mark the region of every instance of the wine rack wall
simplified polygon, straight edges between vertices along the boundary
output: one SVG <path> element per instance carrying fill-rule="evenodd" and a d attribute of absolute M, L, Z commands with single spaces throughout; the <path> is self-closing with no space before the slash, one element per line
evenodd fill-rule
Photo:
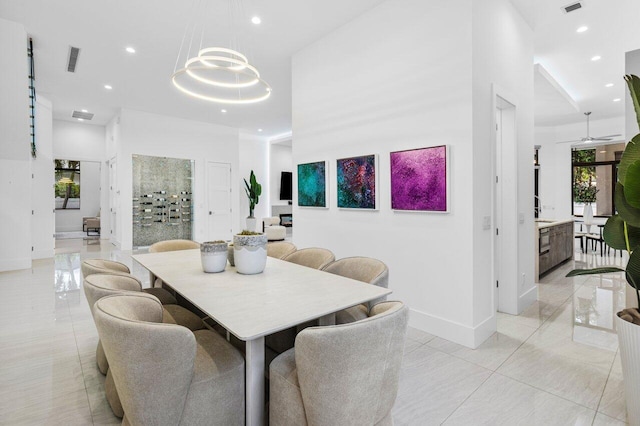
<path fill-rule="evenodd" d="M 133 230 L 133 247 L 140 247 L 148 246 L 159 241 L 174 239 L 192 239 L 193 203 L 192 185 L 193 179 L 193 162 L 190 160 L 134 155 L 132 159 L 133 173 L 133 191 L 132 208 Z"/>

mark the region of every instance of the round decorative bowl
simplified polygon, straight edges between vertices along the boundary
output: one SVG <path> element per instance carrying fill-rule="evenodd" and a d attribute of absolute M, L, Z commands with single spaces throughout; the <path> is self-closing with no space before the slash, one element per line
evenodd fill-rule
<path fill-rule="evenodd" d="M 223 241 L 214 241 L 212 242 L 206 242 L 202 243 L 200 248 L 201 254 L 202 266 L 205 273 L 217 273 L 225 270 L 227 259 L 227 243 Z"/>
<path fill-rule="evenodd" d="M 266 265 L 267 255 L 267 236 L 264 234 L 258 234 L 254 235 L 234 235 L 234 254 L 233 254 L 235 266 L 238 273 L 250 275 L 251 274 L 257 274 L 263 272 Z"/>

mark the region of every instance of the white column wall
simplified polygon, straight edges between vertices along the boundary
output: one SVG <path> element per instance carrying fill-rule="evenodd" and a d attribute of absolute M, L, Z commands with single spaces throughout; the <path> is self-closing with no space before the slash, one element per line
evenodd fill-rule
<path fill-rule="evenodd" d="M 473 198 L 472 57 L 472 1 L 449 1 L 394 0 L 383 3 L 295 54 L 293 60 L 293 164 L 329 160 L 330 210 L 298 209 L 294 192 L 295 244 L 299 247 L 317 246 L 332 249 L 338 258 L 357 255 L 368 256 L 383 260 L 390 268 L 391 299 L 405 301 L 411 308 L 410 325 L 468 346 L 475 346 L 473 252 Z M 451 212 L 447 214 L 393 212 L 390 208 L 389 151 L 447 144 L 451 147 Z M 338 210 L 336 206 L 336 158 L 379 153 L 379 210 L 375 212 Z"/>
<path fill-rule="evenodd" d="M 35 124 L 37 157 L 31 161 L 33 177 L 32 182 L 32 207 L 33 213 L 31 222 L 32 244 L 33 248 L 32 259 L 50 258 L 54 256 L 55 240 L 53 236 L 55 229 L 55 208 L 53 187 L 54 183 L 53 143 L 52 130 L 52 105 L 50 101 L 38 93 L 35 114 Z"/>
<path fill-rule="evenodd" d="M 194 200 L 194 240 L 203 242 L 206 238 L 207 212 L 206 181 L 205 177 L 207 161 L 212 161 L 230 163 L 232 170 L 232 210 L 237 213 L 239 204 L 239 168 L 238 129 L 126 109 L 123 109 L 117 117 L 108 125 L 107 150 L 107 158 L 117 157 L 117 188 L 120 200 L 118 207 L 116 237 L 122 249 L 132 249 L 132 154 L 188 159 L 195 160 L 195 182 L 193 190 Z M 239 228 L 239 216 L 234 214 L 232 223 L 234 231 Z"/>
<path fill-rule="evenodd" d="M 0 172 L 0 193 L 5 204 L 0 213 L 0 271 L 23 269 L 31 267 L 32 248 L 31 229 L 31 190 L 32 182 L 30 156 L 28 59 L 27 54 L 27 35 L 22 25 L 0 18 L 0 94 Z"/>
<path fill-rule="evenodd" d="M 500 310 L 516 315 L 538 298 L 534 281 L 533 160 L 534 141 L 533 134 L 533 31 L 508 0 L 489 0 L 473 3 L 473 170 L 471 182 L 473 189 L 473 323 L 476 327 L 476 344 L 482 341 L 496 330 L 494 291 L 492 245 L 496 229 L 483 229 L 483 217 L 491 217 L 493 209 L 492 189 L 494 182 L 492 149 L 494 142 L 495 92 L 516 106 L 515 126 L 516 145 L 503 144 L 503 197 L 501 240 L 504 248 L 500 261 L 503 267 L 500 279 Z"/>

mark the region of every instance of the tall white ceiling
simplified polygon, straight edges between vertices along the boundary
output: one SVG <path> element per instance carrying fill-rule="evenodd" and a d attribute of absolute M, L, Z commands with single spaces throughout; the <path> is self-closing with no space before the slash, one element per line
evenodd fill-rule
<path fill-rule="evenodd" d="M 0 17 L 23 23 L 35 44 L 37 90 L 54 102 L 54 118 L 69 120 L 72 110 L 86 109 L 96 114 L 92 123 L 104 124 L 122 107 L 231 126 L 253 131 L 262 127 L 264 135 L 276 136 L 291 130 L 291 58 L 292 54 L 385 0 L 242 0 L 244 20 L 232 29 L 239 39 L 239 45 L 273 88 L 272 98 L 258 105 L 224 106 L 190 98 L 177 91 L 170 82 L 186 25 L 194 19 L 194 6 L 203 0 L 63 0 L 0 0 Z M 570 2 L 563 0 L 510 0 L 535 32 L 535 59 L 575 102 L 579 111 L 567 104 L 566 97 L 554 92 L 546 79 L 536 79 L 536 125 L 553 125 L 583 121 L 583 111 L 593 111 L 592 119 L 622 116 L 624 112 L 625 87 L 623 83 L 625 52 L 640 48 L 640 35 L 636 22 L 640 16 L 640 0 L 583 0 L 583 9 L 566 15 L 560 8 Z M 228 16 L 228 0 L 208 0 L 207 33 L 210 38 L 228 39 L 229 28 L 221 24 Z M 66 66 L 69 46 L 81 47 L 76 74 L 67 73 Z M 253 14 L 262 17 L 262 24 L 257 27 L 248 21 Z M 138 52 L 133 56 L 124 51 L 125 46 L 134 46 Z M 578 35 L 575 29 L 586 24 L 590 30 Z M 595 63 L 589 59 L 598 54 L 603 58 Z M 104 84 L 113 85 L 113 91 L 104 90 Z M 474 0 L 474 7 L 481 7 L 481 0 Z M 622 98 L 623 102 L 613 103 L 613 98 Z M 604 87 L 609 82 L 615 83 L 612 88 Z"/>

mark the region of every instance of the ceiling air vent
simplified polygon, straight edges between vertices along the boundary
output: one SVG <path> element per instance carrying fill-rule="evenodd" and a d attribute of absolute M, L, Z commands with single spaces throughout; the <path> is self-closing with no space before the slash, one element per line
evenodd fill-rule
<path fill-rule="evenodd" d="M 76 47 L 70 46 L 67 69 L 68 72 L 75 72 L 76 67 L 80 50 L 80 49 Z"/>
<path fill-rule="evenodd" d="M 565 13 L 569 13 L 582 8 L 583 7 L 581 2 L 576 2 L 563 7 L 563 9 Z"/>
<path fill-rule="evenodd" d="M 94 114 L 92 113 L 77 111 L 73 111 L 72 116 L 72 118 L 74 118 L 86 120 L 90 120 L 93 118 Z"/>

